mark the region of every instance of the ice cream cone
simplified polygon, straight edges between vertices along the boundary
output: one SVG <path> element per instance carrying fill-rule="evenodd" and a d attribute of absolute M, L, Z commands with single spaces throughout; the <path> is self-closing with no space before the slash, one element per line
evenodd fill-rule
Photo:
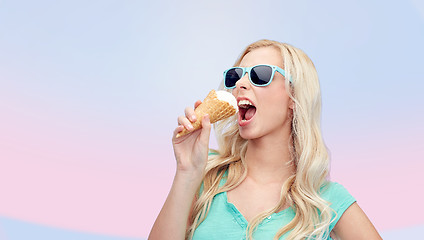
<path fill-rule="evenodd" d="M 176 135 L 177 138 L 185 135 L 191 132 L 202 128 L 201 121 L 202 117 L 208 114 L 210 118 L 210 123 L 214 123 L 229 117 L 233 115 L 237 112 L 237 106 L 235 98 L 230 94 L 226 92 L 224 93 L 231 95 L 232 99 L 227 100 L 223 99 L 219 99 L 217 93 L 213 90 L 209 92 L 209 93 L 202 103 L 195 109 L 196 121 L 192 125 L 194 129 L 190 132 L 186 129 L 185 129 Z"/>

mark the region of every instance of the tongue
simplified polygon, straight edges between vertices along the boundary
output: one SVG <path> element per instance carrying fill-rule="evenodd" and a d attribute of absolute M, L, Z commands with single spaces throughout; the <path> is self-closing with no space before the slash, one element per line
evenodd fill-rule
<path fill-rule="evenodd" d="M 256 109 L 255 107 L 251 107 L 246 111 L 245 115 L 245 119 L 248 120 L 250 120 L 255 114 L 256 113 Z"/>

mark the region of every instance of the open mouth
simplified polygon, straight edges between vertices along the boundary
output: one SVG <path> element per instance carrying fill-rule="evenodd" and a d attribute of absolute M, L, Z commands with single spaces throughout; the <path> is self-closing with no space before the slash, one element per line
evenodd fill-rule
<path fill-rule="evenodd" d="M 242 122 L 246 122 L 252 119 L 256 112 L 256 107 L 248 100 L 240 100 L 238 104 L 239 108 L 239 113 L 241 121 Z"/>

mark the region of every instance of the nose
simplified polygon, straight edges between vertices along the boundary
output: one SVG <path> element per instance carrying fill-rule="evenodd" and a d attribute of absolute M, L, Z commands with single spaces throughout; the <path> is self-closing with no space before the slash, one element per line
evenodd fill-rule
<path fill-rule="evenodd" d="M 236 82 L 236 89 L 249 89 L 250 87 L 250 83 L 248 74 L 250 73 L 246 72 L 242 78 Z"/>

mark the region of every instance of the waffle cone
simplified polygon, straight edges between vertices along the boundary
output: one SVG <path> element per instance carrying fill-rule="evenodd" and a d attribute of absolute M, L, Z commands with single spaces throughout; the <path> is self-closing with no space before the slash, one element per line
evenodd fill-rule
<path fill-rule="evenodd" d="M 218 99 L 215 90 L 211 90 L 207 96 L 201 104 L 195 109 L 196 121 L 192 125 L 194 129 L 190 132 L 186 129 L 185 129 L 176 135 L 177 138 L 185 135 L 191 132 L 202 128 L 201 121 L 202 117 L 208 114 L 210 118 L 210 121 L 212 124 L 218 121 L 222 120 L 231 116 L 236 113 L 236 109 L 232 105 L 227 102 Z"/>

